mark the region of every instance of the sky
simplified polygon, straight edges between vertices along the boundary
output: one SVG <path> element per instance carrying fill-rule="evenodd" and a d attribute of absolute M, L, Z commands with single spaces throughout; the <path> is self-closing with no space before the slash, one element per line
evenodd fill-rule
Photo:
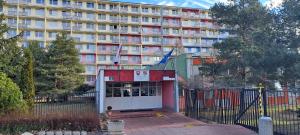
<path fill-rule="evenodd" d="M 164 5 L 171 6 L 189 7 L 196 8 L 202 8 L 207 9 L 215 3 L 218 2 L 225 2 L 228 0 L 115 0 L 113 1 L 131 2 L 137 3 L 152 4 Z M 263 4 L 268 6 L 269 7 L 276 7 L 280 5 L 280 3 L 284 0 L 260 0 Z"/>

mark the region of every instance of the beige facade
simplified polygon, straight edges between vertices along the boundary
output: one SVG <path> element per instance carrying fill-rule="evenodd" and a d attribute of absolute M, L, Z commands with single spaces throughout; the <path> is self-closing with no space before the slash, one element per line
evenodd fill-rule
<path fill-rule="evenodd" d="M 86 70 L 84 74 L 86 77 L 86 81 L 91 83 L 95 80 L 98 69 L 113 69 L 117 67 L 112 63 L 119 45 L 122 45 L 120 68 L 127 69 L 145 68 L 158 62 L 164 54 L 168 52 L 174 47 L 176 43 L 184 47 L 186 53 L 207 54 L 211 54 L 211 47 L 213 43 L 219 41 L 228 36 L 228 32 L 222 32 L 220 27 L 215 25 L 207 10 L 188 8 L 141 4 L 134 3 L 112 2 L 108 2 L 93 0 L 5 0 L 5 4 L 2 12 L 6 15 L 8 25 L 12 28 L 7 36 L 12 36 L 21 31 L 24 31 L 24 37 L 22 43 L 23 46 L 27 46 L 29 40 L 37 40 L 43 48 L 48 45 L 55 39 L 57 33 L 64 31 L 69 32 L 69 36 L 73 38 L 77 42 L 76 46 L 80 53 L 80 60 L 85 66 Z"/>

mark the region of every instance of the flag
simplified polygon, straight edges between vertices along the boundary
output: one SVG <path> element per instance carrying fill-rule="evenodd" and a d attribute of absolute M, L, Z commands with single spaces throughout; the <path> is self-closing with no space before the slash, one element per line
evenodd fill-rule
<path fill-rule="evenodd" d="M 114 60 L 114 64 L 117 65 L 120 63 L 120 54 L 122 47 L 122 45 L 120 44 L 118 49 Z"/>
<path fill-rule="evenodd" d="M 172 50 L 165 55 L 164 55 L 163 59 L 157 64 L 166 64 L 170 56 L 171 56 L 174 49 L 174 47 Z"/>

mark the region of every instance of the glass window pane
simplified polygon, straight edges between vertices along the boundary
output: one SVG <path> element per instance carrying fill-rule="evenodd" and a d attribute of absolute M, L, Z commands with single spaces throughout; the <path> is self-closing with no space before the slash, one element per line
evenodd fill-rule
<path fill-rule="evenodd" d="M 148 87 L 142 87 L 141 92 L 141 96 L 148 96 Z"/>
<path fill-rule="evenodd" d="M 106 88 L 106 97 L 112 97 L 112 93 L 113 89 L 111 88 Z"/>
<path fill-rule="evenodd" d="M 127 89 L 123 89 L 123 97 L 130 97 L 130 89 L 128 87 Z"/>
<path fill-rule="evenodd" d="M 150 87 L 149 90 L 149 96 L 156 96 L 156 87 Z"/>
<path fill-rule="evenodd" d="M 139 96 L 139 93 L 140 89 L 138 88 L 133 88 L 132 91 L 132 96 Z"/>
<path fill-rule="evenodd" d="M 113 97 L 121 97 L 121 93 L 120 88 L 114 88 L 113 95 Z"/>
<path fill-rule="evenodd" d="M 159 85 L 157 88 L 157 96 L 161 96 L 161 87 Z"/>

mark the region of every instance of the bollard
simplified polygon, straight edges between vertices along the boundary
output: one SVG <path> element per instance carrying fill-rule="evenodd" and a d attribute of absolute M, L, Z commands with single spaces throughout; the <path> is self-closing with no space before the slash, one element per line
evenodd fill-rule
<path fill-rule="evenodd" d="M 271 117 L 266 117 L 264 116 L 260 118 L 259 121 L 259 135 L 273 135 L 273 125 Z"/>

